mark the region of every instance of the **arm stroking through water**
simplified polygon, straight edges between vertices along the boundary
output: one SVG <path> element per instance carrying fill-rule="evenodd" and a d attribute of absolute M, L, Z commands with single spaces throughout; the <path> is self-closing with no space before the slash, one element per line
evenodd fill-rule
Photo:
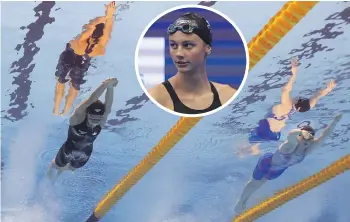
<path fill-rule="evenodd" d="M 329 82 L 326 88 L 319 91 L 314 95 L 310 98 L 310 107 L 313 108 L 315 107 L 317 102 L 318 102 L 318 100 L 324 96 L 325 96 L 335 88 L 336 84 L 334 80 L 333 80 Z"/>
<path fill-rule="evenodd" d="M 115 87 L 118 83 L 117 81 L 116 84 L 111 87 L 108 87 L 107 90 L 105 97 L 105 108 L 106 106 L 105 112 L 103 116 L 103 118 L 101 122 L 101 125 L 104 125 L 106 123 L 108 116 L 111 112 L 113 101 L 114 88 L 112 87 Z"/>
<path fill-rule="evenodd" d="M 299 61 L 295 58 L 293 58 L 291 62 L 292 66 L 291 72 L 292 70 L 292 75 L 289 79 L 287 83 L 283 86 L 281 96 L 281 104 L 279 104 L 273 107 L 273 110 L 272 110 L 275 116 L 280 117 L 288 114 L 290 111 L 292 107 L 292 101 L 290 93 L 291 93 L 296 77 L 298 62 Z"/>
<path fill-rule="evenodd" d="M 94 91 L 94 92 L 77 107 L 73 114 L 70 118 L 70 125 L 74 125 L 78 124 L 82 122 L 86 116 L 86 110 L 92 103 L 96 102 L 106 89 L 108 87 L 113 84 L 116 80 L 117 82 L 116 78 L 111 78 L 106 80 Z"/>
<path fill-rule="evenodd" d="M 320 136 L 317 138 L 313 140 L 313 142 L 307 150 L 307 154 L 309 154 L 320 147 L 322 147 L 321 146 L 326 138 L 330 136 L 333 132 L 337 124 L 340 120 L 342 118 L 342 114 L 338 114 L 328 126 L 322 131 Z"/>
<path fill-rule="evenodd" d="M 105 47 L 110 37 L 112 30 L 114 22 L 114 17 L 113 15 L 116 9 L 116 7 L 115 2 L 111 2 L 111 3 L 105 6 L 106 10 L 105 23 L 103 34 L 100 39 L 99 41 L 99 45 L 102 47 Z"/>

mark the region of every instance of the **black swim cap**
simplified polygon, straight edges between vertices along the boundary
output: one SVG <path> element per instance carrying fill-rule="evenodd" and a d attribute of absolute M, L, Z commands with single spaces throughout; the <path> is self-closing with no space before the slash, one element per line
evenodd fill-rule
<path fill-rule="evenodd" d="M 87 113 L 89 114 L 96 115 L 103 115 L 105 111 L 105 105 L 99 100 L 96 101 L 90 105 L 87 109 Z"/>
<path fill-rule="evenodd" d="M 309 111 L 311 107 L 310 108 L 310 103 L 309 99 L 303 98 L 298 98 L 297 102 L 294 105 L 295 109 L 299 111 L 300 112 L 304 112 Z"/>
<path fill-rule="evenodd" d="M 184 33 L 189 34 L 193 33 L 200 37 L 205 43 L 211 46 L 212 44 L 212 34 L 210 25 L 208 21 L 203 17 L 196 13 L 189 12 L 184 14 L 180 17 L 172 24 L 168 27 L 168 34 L 173 34 L 177 31 L 181 31 Z"/>
<path fill-rule="evenodd" d="M 100 23 L 96 25 L 94 30 L 91 36 L 93 38 L 100 38 L 103 34 L 103 30 L 105 26 L 105 24 L 104 23 Z"/>
<path fill-rule="evenodd" d="M 315 135 L 315 131 L 314 130 L 311 126 L 307 125 L 305 126 L 304 126 L 300 129 L 303 130 L 304 130 L 308 132 L 313 136 Z"/>

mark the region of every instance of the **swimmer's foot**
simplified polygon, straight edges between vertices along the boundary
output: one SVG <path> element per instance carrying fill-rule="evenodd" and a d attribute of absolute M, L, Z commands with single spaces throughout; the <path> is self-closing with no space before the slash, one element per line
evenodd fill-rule
<path fill-rule="evenodd" d="M 53 113 L 54 115 L 59 116 L 59 111 L 55 108 L 54 107 Z"/>
<path fill-rule="evenodd" d="M 54 104 L 54 109 L 53 111 L 54 115 L 59 115 L 59 111 L 62 99 L 64 95 L 65 88 L 65 84 L 61 83 L 58 81 L 57 81 L 55 89 Z"/>
<path fill-rule="evenodd" d="M 50 166 L 47 171 L 47 176 L 49 180 L 52 180 L 54 172 L 52 171 L 54 171 L 52 166 L 50 164 Z"/>
<path fill-rule="evenodd" d="M 59 169 L 53 181 L 56 181 L 58 177 L 62 174 L 63 170 Z"/>
<path fill-rule="evenodd" d="M 50 167 L 48 171 L 47 172 L 47 176 L 50 181 L 55 182 L 57 178 L 60 174 L 61 173 L 60 170 L 53 168 L 55 167 Z"/>
<path fill-rule="evenodd" d="M 60 116 L 64 116 L 68 114 L 70 111 L 71 106 L 67 107 L 68 106 L 64 107 L 64 108 L 60 114 Z"/>
<path fill-rule="evenodd" d="M 60 114 L 60 116 L 65 116 L 67 112 L 68 111 L 62 111 Z"/>
<path fill-rule="evenodd" d="M 241 201 L 239 200 L 236 204 L 235 208 L 235 212 L 238 214 L 239 214 L 246 210 L 246 201 Z"/>

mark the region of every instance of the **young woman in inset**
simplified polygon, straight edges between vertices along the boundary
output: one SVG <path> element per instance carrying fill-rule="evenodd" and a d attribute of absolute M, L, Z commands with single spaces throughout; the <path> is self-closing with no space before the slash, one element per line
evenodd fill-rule
<path fill-rule="evenodd" d="M 209 81 L 206 69 L 206 64 L 207 56 L 211 54 L 212 46 L 212 33 L 210 25 L 207 20 L 198 14 L 194 13 L 185 13 L 169 26 L 167 31 L 169 38 L 169 47 L 171 57 L 177 69 L 177 74 L 166 81 L 148 90 L 151 97 L 164 107 L 176 112 L 186 114 L 196 114 L 205 113 L 216 109 L 224 104 L 235 94 L 237 90 L 228 85 Z"/>

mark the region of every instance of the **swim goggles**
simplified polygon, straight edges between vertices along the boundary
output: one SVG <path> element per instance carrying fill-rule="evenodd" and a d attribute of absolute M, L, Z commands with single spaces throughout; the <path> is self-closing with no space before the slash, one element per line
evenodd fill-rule
<path fill-rule="evenodd" d="M 190 34 L 194 32 L 194 30 L 198 29 L 198 26 L 196 25 L 190 24 L 190 22 L 186 22 L 185 24 L 176 25 L 172 24 L 168 27 L 167 31 L 169 34 L 173 34 L 177 31 L 180 31 L 186 34 Z"/>
<path fill-rule="evenodd" d="M 305 130 L 301 130 L 302 135 L 305 140 L 310 140 L 314 138 L 314 134 L 309 132 L 310 131 Z"/>
<path fill-rule="evenodd" d="M 102 121 L 103 115 L 87 114 L 88 119 L 91 124 L 96 124 L 100 123 L 101 119 Z"/>

